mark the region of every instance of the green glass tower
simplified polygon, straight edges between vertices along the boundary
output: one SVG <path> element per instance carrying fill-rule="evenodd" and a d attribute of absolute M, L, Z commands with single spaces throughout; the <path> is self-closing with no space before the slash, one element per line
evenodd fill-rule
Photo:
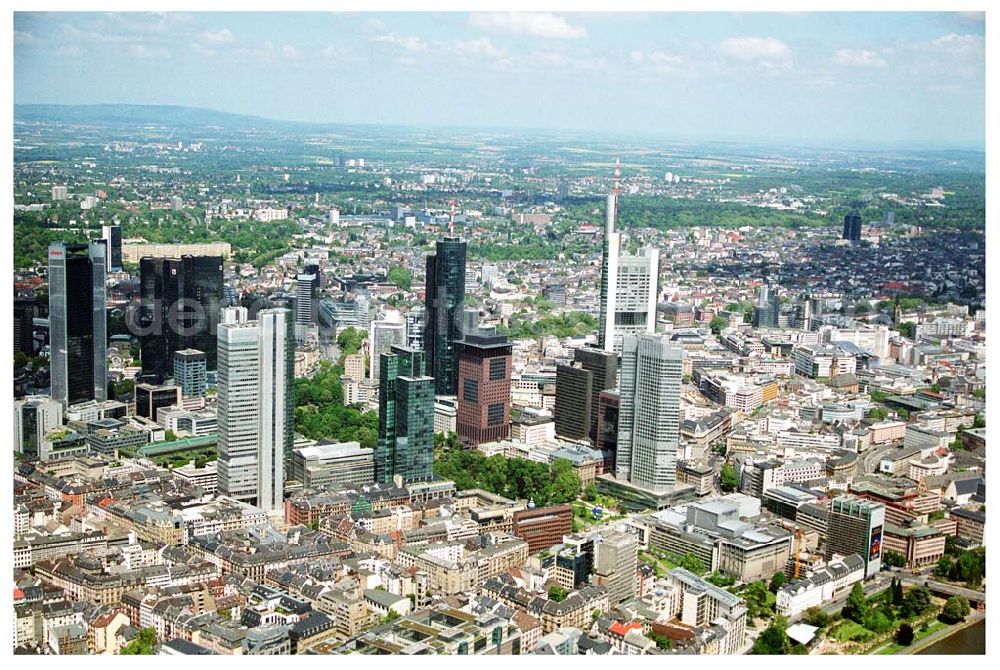
<path fill-rule="evenodd" d="M 433 479 L 434 411 L 434 378 L 424 374 L 423 352 L 398 345 L 380 356 L 379 395 L 379 437 L 374 456 L 376 482 L 389 483 L 395 475 L 400 475 L 404 482 L 428 481 Z"/>

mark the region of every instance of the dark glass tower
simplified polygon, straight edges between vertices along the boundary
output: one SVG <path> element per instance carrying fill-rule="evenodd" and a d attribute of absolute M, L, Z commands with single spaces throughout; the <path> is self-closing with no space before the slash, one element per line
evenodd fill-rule
<path fill-rule="evenodd" d="M 407 347 L 393 346 L 390 351 L 380 355 L 379 426 L 379 437 L 374 454 L 375 482 L 389 483 L 395 475 L 400 475 L 405 482 L 426 481 L 433 479 L 434 407 L 434 379 L 424 375 L 422 352 Z"/>
<path fill-rule="evenodd" d="M 462 338 L 460 318 L 464 307 L 466 260 L 466 244 L 457 237 L 446 237 L 436 243 L 436 254 L 427 257 L 426 270 L 424 349 L 426 353 L 427 373 L 435 378 L 435 394 L 440 395 L 455 395 L 457 386 L 457 359 L 455 343 Z"/>
<path fill-rule="evenodd" d="M 186 256 L 176 259 L 144 257 L 140 261 L 140 277 L 141 305 L 140 312 L 142 369 L 144 378 L 159 383 L 172 374 L 174 354 L 177 350 L 194 349 L 204 352 L 208 370 L 216 370 L 216 333 L 222 296 L 223 261 L 221 256 Z"/>
<path fill-rule="evenodd" d="M 37 313 L 37 301 L 33 298 L 14 298 L 14 317 L 13 321 L 14 331 L 13 343 L 14 347 L 14 353 L 21 352 L 29 356 L 34 356 L 33 325 L 33 321 Z"/>
<path fill-rule="evenodd" d="M 49 298 L 51 350 L 51 397 L 66 406 L 89 400 L 105 400 L 107 396 L 107 362 L 106 353 L 107 337 L 106 288 L 106 247 L 102 244 L 78 244 L 52 243 L 49 248 Z"/>
<path fill-rule="evenodd" d="M 845 215 L 844 221 L 843 232 L 842 238 L 845 240 L 854 241 L 860 241 L 861 237 L 861 232 L 862 220 L 860 215 L 856 213 Z"/>
<path fill-rule="evenodd" d="M 102 239 L 108 247 L 109 270 L 116 272 L 121 271 L 122 267 L 122 230 L 120 225 L 105 225 L 102 229 Z"/>

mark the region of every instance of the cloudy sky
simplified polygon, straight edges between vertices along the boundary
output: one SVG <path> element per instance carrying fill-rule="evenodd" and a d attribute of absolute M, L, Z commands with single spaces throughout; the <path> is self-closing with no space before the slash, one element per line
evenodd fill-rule
<path fill-rule="evenodd" d="M 982 13 L 688 13 L 666 14 L 440 13 L 248 13 L 86 14 L 21 12 L 14 17 L 14 98 L 17 103 L 116 103 L 181 104 L 283 119 L 328 122 L 550 128 L 656 134 L 679 139 L 776 140 L 804 143 L 982 147 L 984 140 L 985 27 Z"/>

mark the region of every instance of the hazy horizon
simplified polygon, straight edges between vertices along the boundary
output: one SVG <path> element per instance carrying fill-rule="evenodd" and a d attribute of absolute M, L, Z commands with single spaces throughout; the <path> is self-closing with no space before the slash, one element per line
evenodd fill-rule
<path fill-rule="evenodd" d="M 16 13 L 14 18 L 14 100 L 16 104 L 114 105 L 177 105 L 289 122 L 602 134 L 758 144 L 778 142 L 800 147 L 985 150 L 985 29 L 982 13 L 676 13 L 599 15 L 566 13 L 230 13 Z"/>

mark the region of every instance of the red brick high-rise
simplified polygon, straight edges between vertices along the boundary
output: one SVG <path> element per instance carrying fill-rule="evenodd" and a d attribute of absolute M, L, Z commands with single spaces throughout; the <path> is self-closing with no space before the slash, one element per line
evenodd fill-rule
<path fill-rule="evenodd" d="M 512 362 L 512 346 L 507 337 L 486 331 L 473 330 L 456 343 L 458 352 L 457 399 L 457 434 L 463 443 L 471 446 L 504 439 L 510 434 L 510 397 Z"/>

